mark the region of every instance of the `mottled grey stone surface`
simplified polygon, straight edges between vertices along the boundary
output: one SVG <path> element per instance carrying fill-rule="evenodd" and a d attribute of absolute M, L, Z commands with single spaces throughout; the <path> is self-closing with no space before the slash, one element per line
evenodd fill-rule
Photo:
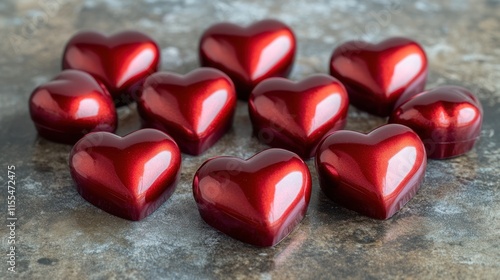
<path fill-rule="evenodd" d="M 127 278 L 255 278 L 259 279 L 318 278 L 445 278 L 462 279 L 469 278 L 500 279 L 500 2 L 495 0 L 439 1 L 382 0 L 372 1 L 353 0 L 335 1 L 266 1 L 262 0 L 212 1 L 193 0 L 187 1 L 130 1 L 108 0 L 76 1 L 60 0 L 30 1 L 2 0 L 0 4 L 0 103 L 1 218 L 0 234 L 2 247 L 0 275 L 30 279 Z M 298 80 L 312 73 L 326 73 L 330 53 L 335 46 L 348 39 L 380 40 L 391 35 L 404 35 L 418 40 L 426 49 L 430 62 L 429 87 L 445 84 L 462 85 L 477 93 L 484 105 L 485 121 L 481 139 L 470 153 L 450 160 L 429 162 L 425 182 L 416 196 L 396 215 L 388 221 L 376 221 L 344 209 L 329 201 L 320 191 L 312 160 L 308 162 L 313 174 L 313 194 L 307 215 L 296 231 L 274 248 L 260 249 L 236 241 L 207 226 L 200 218 L 191 191 L 191 180 L 196 169 L 206 159 L 220 154 L 247 157 L 266 147 L 252 137 L 245 103 L 239 102 L 234 129 L 211 149 L 199 157 L 183 156 L 182 179 L 174 195 L 151 216 L 140 222 L 130 222 L 107 214 L 89 204 L 77 194 L 69 174 L 67 163 L 70 146 L 53 143 L 38 137 L 28 115 L 27 102 L 32 88 L 58 74 L 64 42 L 79 29 L 94 29 L 109 33 L 131 28 L 147 32 L 158 41 L 162 49 L 162 69 L 184 73 L 198 66 L 196 50 L 199 36 L 209 24 L 224 20 L 244 24 L 267 17 L 279 18 L 292 26 L 298 38 L 298 57 L 291 77 Z M 17 275 L 7 274 L 6 253 L 7 165 L 16 165 L 17 187 Z M 384 119 L 371 116 L 350 107 L 348 129 L 367 131 L 384 123 Z M 123 135 L 140 127 L 135 107 L 121 108 L 119 134 Z"/>

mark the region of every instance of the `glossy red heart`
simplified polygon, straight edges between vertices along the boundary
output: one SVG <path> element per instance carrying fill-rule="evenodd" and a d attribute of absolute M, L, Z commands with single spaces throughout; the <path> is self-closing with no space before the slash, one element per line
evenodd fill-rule
<path fill-rule="evenodd" d="M 78 69 L 89 73 L 104 83 L 117 104 L 122 104 L 129 103 L 133 101 L 132 97 L 142 84 L 145 78 L 158 70 L 160 59 L 160 51 L 156 42 L 151 38 L 143 33 L 135 31 L 124 31 L 126 32 L 117 33 L 109 37 L 97 32 L 80 32 L 73 36 L 66 45 L 64 52 L 62 65 L 63 69 Z"/>
<path fill-rule="evenodd" d="M 206 30 L 202 36 L 199 46 L 199 53 L 201 65 L 220 69 L 234 81 L 239 99 L 247 100 L 252 89 L 261 81 L 270 77 L 286 77 L 292 69 L 296 47 L 295 37 L 291 29 L 282 22 L 275 20 L 261 20 L 245 28 L 229 23 L 220 23 L 212 26 Z"/>
<path fill-rule="evenodd" d="M 408 127 L 395 124 L 390 124 L 379 127 L 366 135 L 358 132 L 344 130 L 335 132 L 330 135 L 323 141 L 318 149 L 316 157 L 316 165 L 322 190 L 330 199 L 347 208 L 376 219 L 388 219 L 398 211 L 415 195 L 423 180 L 427 161 L 424 147 L 419 137 Z"/>
<path fill-rule="evenodd" d="M 372 44 L 360 41 L 349 41 L 336 48 L 332 55 L 330 63 L 330 74 L 342 82 L 348 91 L 351 104 L 360 109 L 379 116 L 388 116 L 392 111 L 396 103 L 405 100 L 422 91 L 425 87 L 428 69 L 426 55 L 422 47 L 416 42 L 407 38 L 395 37 L 376 44 Z"/>
<path fill-rule="evenodd" d="M 216 157 L 205 162 L 196 172 L 193 182 L 193 193 L 201 216 L 207 224 L 236 239 L 257 246 L 274 246 L 291 233 L 304 217 L 309 203 L 311 192 L 311 177 L 307 166 L 300 157 L 289 151 L 273 148 L 261 152 L 247 160 L 231 157 Z"/>
<path fill-rule="evenodd" d="M 349 103 L 347 94 L 344 87 L 337 79 L 321 74 L 315 74 L 299 82 L 293 82 L 283 78 L 269 78 L 259 84 L 253 91 L 249 99 L 249 111 L 254 133 L 260 141 L 274 147 L 283 148 L 294 152 L 303 158 L 309 158 L 313 156 L 318 145 L 322 138 L 330 132 L 341 129 L 345 126 Z"/>
<path fill-rule="evenodd" d="M 64 70 L 52 80 L 39 86 L 32 93 L 29 102 L 29 108 L 31 117 L 40 136 L 56 142 L 69 143 L 74 143 L 86 134 L 90 132 L 99 131 L 106 131 L 111 132 L 115 131 L 117 124 L 117 118 L 115 108 L 113 102 L 109 93 L 104 86 L 97 81 L 90 75 L 84 72 L 76 70 Z"/>
<path fill-rule="evenodd" d="M 122 138 L 111 133 L 99 132 L 89 134 L 80 140 L 72 149 L 69 160 L 71 175 L 81 196 L 97 207 L 109 213 L 125 219 L 134 220 L 141 220 L 153 212 L 165 202 L 173 193 L 180 175 L 181 161 L 181 154 L 176 144 L 171 137 L 160 131 L 153 129 L 143 129 L 134 132 Z"/>
<path fill-rule="evenodd" d="M 396 109 L 391 115 L 389 119 L 389 123 L 398 123 L 412 128 L 421 138 L 426 148 L 428 158 L 442 159 L 457 156 L 465 153 L 472 149 L 481 132 L 482 118 L 482 107 L 476 96 L 464 88 L 456 86 L 442 86 L 419 94 L 413 97 Z"/>
<path fill-rule="evenodd" d="M 166 132 L 176 140 L 182 152 L 194 155 L 198 155 L 210 147 L 222 137 L 227 130 L 231 127 L 237 100 L 233 84 L 228 76 L 218 70 L 211 68 L 199 68 L 183 76 L 167 72 L 156 73 L 148 77 L 137 99 L 138 110 L 143 120 L 144 126 L 156 128 Z"/>

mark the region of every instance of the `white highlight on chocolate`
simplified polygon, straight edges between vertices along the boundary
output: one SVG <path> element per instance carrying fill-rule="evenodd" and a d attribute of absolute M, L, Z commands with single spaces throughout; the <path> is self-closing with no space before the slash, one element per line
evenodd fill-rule
<path fill-rule="evenodd" d="M 417 73 L 422 67 L 423 62 L 420 56 L 416 54 L 411 54 L 406 57 L 399 62 L 395 65 L 391 79 L 387 91 L 388 95 L 392 94 L 401 88 L 407 85 L 411 80 L 415 78 Z"/>
<path fill-rule="evenodd" d="M 123 75 L 119 79 L 117 86 L 119 87 L 121 86 L 140 72 L 148 68 L 152 63 L 154 59 L 155 55 L 152 49 L 146 48 L 133 58 L 133 59 L 128 65 L 126 70 Z"/>
<path fill-rule="evenodd" d="M 79 119 L 97 116 L 99 112 L 99 103 L 95 100 L 91 98 L 85 98 L 80 101 L 78 107 L 76 114 L 75 114 L 77 119 Z"/>
<path fill-rule="evenodd" d="M 203 101 L 201 111 L 201 115 L 199 119 L 200 120 L 196 128 L 196 132 L 199 134 L 205 132 L 208 127 L 213 121 L 217 116 L 226 103 L 228 96 L 228 92 L 225 90 L 218 90 L 211 94 L 208 98 Z"/>
<path fill-rule="evenodd" d="M 341 100 L 340 94 L 336 93 L 330 95 L 321 101 L 316 105 L 314 116 L 312 120 L 311 124 L 308 130 L 307 135 L 311 135 L 314 131 L 323 125 L 330 120 L 332 116 L 335 116 L 338 112 L 340 108 Z"/>
<path fill-rule="evenodd" d="M 302 189 L 303 183 L 303 177 L 302 173 L 298 171 L 295 171 L 288 174 L 284 177 L 275 185 L 275 189 L 274 193 L 280 195 L 275 200 L 271 207 L 274 209 L 268 212 L 273 216 L 268 217 L 270 223 L 274 223 L 274 222 L 279 220 L 297 197 L 300 193 Z"/>
<path fill-rule="evenodd" d="M 138 195 L 142 195 L 144 191 L 146 191 L 160 176 L 169 166 L 172 158 L 172 155 L 170 151 L 161 151 L 145 163 L 144 166 L 143 174 L 139 181 L 138 186 Z"/>
<path fill-rule="evenodd" d="M 292 43 L 289 37 L 285 36 L 280 36 L 275 39 L 267 46 L 263 49 L 258 60 L 255 72 L 252 75 L 252 79 L 255 80 L 259 78 L 269 72 L 280 60 L 284 58 L 291 47 Z"/>
<path fill-rule="evenodd" d="M 414 166 L 416 161 L 417 151 L 415 147 L 405 147 L 389 159 L 386 173 L 385 182 L 383 182 L 382 192 L 384 196 L 390 196 L 394 191 L 403 181 L 408 175 Z"/>

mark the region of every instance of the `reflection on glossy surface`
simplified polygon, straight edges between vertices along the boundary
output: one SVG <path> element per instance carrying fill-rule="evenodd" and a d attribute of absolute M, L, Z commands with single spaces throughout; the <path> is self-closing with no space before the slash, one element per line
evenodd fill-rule
<path fill-rule="evenodd" d="M 29 101 L 29 105 L 31 117 L 40 135 L 43 137 L 53 141 L 65 143 L 74 143 L 87 133 L 95 131 L 107 131 L 111 132 L 115 131 L 117 124 L 117 118 L 113 102 L 110 95 L 107 90 L 100 85 L 92 76 L 84 72 L 76 70 L 65 70 L 52 80 L 36 88 L 32 93 Z"/>
<path fill-rule="evenodd" d="M 96 100 L 89 98 L 83 98 L 78 104 L 78 108 L 74 116 L 78 119 L 79 119 L 98 116 L 99 112 L 99 104 Z"/>
<path fill-rule="evenodd" d="M 293 82 L 283 78 L 270 78 L 259 84 L 253 91 L 249 99 L 249 112 L 255 134 L 260 141 L 271 146 L 287 149 L 296 153 L 303 158 L 313 157 L 317 146 L 322 138 L 330 132 L 341 129 L 345 126 L 349 102 L 346 91 L 339 81 L 327 75 L 317 74 L 309 77 L 299 82 Z"/>
<path fill-rule="evenodd" d="M 144 84 L 143 90 L 139 93 L 137 98 L 138 110 L 146 127 L 153 127 L 164 131 L 174 138 L 179 145 L 182 152 L 197 155 L 201 153 L 218 141 L 231 126 L 236 105 L 236 96 L 233 84 L 228 76 L 218 70 L 210 68 L 199 68 L 183 76 L 168 72 L 159 72 L 148 77 Z"/>
<path fill-rule="evenodd" d="M 278 37 L 271 41 L 267 46 L 263 48 L 260 54 L 255 67 L 255 71 L 251 75 L 251 79 L 256 80 L 262 77 L 266 74 L 287 55 L 289 51 L 292 47 L 292 41 L 290 37 L 291 36 L 283 35 Z"/>
<path fill-rule="evenodd" d="M 463 154 L 471 150 L 480 134 L 482 123 L 482 107 L 478 99 L 470 92 L 465 88 L 454 86 L 443 86 L 418 94 L 399 107 L 391 114 L 389 122 L 402 124 L 411 128 L 420 136 L 426 147 L 428 157 L 438 159 L 453 157 Z"/>
<path fill-rule="evenodd" d="M 143 166 L 143 173 L 140 177 L 139 181 L 137 185 L 138 187 L 137 192 L 138 196 L 144 196 L 145 193 L 156 181 L 169 166 L 172 159 L 172 151 L 160 151 L 150 159 L 145 162 Z"/>
<path fill-rule="evenodd" d="M 351 131 L 338 131 L 325 138 L 317 152 L 316 159 L 316 166 L 319 175 L 321 188 L 329 198 L 347 208 L 376 219 L 387 219 L 391 217 L 409 201 L 417 191 L 424 177 L 426 165 L 426 156 L 424 147 L 418 136 L 409 128 L 401 125 L 389 124 L 376 129 L 367 135 Z"/>
<path fill-rule="evenodd" d="M 339 112 L 341 106 L 343 102 L 342 101 L 343 96 L 337 92 L 332 92 L 330 95 L 326 97 L 318 103 L 314 109 L 314 114 L 311 121 L 309 128 L 307 130 L 306 135 L 311 135 L 319 128 L 325 124 L 329 121 L 331 116 L 336 116 Z M 344 98 L 347 99 L 347 97 Z"/>
<path fill-rule="evenodd" d="M 275 199 L 271 206 L 272 206 L 268 214 L 268 219 L 271 224 L 280 221 L 286 213 L 290 205 L 292 205 L 296 198 L 300 196 L 303 190 L 304 177 L 302 171 L 293 171 L 284 176 L 281 180 L 274 185 L 274 194 L 283 194 L 280 196 L 275 195 Z"/>
<path fill-rule="evenodd" d="M 348 91 L 351 103 L 355 106 L 370 113 L 382 116 L 388 116 L 396 104 L 422 91 L 425 87 L 427 75 L 427 59 L 423 48 L 417 43 L 409 39 L 396 37 L 376 44 L 371 44 L 359 41 L 350 41 L 341 45 L 333 52 L 330 63 L 330 73 L 342 82 Z"/>
<path fill-rule="evenodd" d="M 202 66 L 214 67 L 224 72 L 232 79 L 235 84 L 237 92 L 239 98 L 247 100 L 252 89 L 261 81 L 270 77 L 286 77 L 292 69 L 295 52 L 295 38 L 293 33 L 290 28 L 283 23 L 275 20 L 264 20 L 255 23 L 245 28 L 229 23 L 221 23 L 214 25 L 205 31 L 200 41 L 199 50 L 200 59 Z"/>
<path fill-rule="evenodd" d="M 393 73 L 390 79 L 387 89 L 387 94 L 389 95 L 394 94 L 411 82 L 415 77 L 417 77 L 422 70 L 424 62 L 424 57 L 420 54 L 408 54 L 399 61 L 395 63 Z"/>
<path fill-rule="evenodd" d="M 195 129 L 196 133 L 203 134 L 227 103 L 228 99 L 230 98 L 227 89 L 222 89 L 214 92 L 210 95 L 202 102 L 201 107 L 199 121 Z"/>
<path fill-rule="evenodd" d="M 236 239 L 257 246 L 274 246 L 294 230 L 303 218 L 307 210 L 311 193 L 311 177 L 306 164 L 294 153 L 280 149 L 268 149 L 247 160 L 243 160 L 232 157 L 219 157 L 208 160 L 196 172 L 193 182 L 193 193 L 202 218 L 211 226 Z"/>
<path fill-rule="evenodd" d="M 414 147 L 405 147 L 400 150 L 394 155 L 390 157 L 387 161 L 387 171 L 386 176 L 383 183 L 382 192 L 381 192 L 384 197 L 389 196 L 397 189 L 414 167 L 416 163 L 417 155 L 417 149 Z"/>
<path fill-rule="evenodd" d="M 73 36 L 67 44 L 63 56 L 63 69 L 75 69 L 82 70 L 91 74 L 103 82 L 117 103 L 124 103 L 133 101 L 131 96 L 147 76 L 157 71 L 160 60 L 160 54 L 158 46 L 153 39 L 142 33 L 134 31 L 125 31 L 108 37 L 100 33 L 94 32 L 81 32 Z"/>
<path fill-rule="evenodd" d="M 157 130 L 151 129 L 144 129 L 132 133 L 122 138 L 113 134 L 104 132 L 91 133 L 80 140 L 73 148 L 70 155 L 70 168 L 72 177 L 81 196 L 94 205 L 111 214 L 130 220 L 141 220 L 153 212 L 165 201 L 171 196 L 175 189 L 180 173 L 181 159 L 180 152 L 175 142 L 167 135 Z"/>
<path fill-rule="evenodd" d="M 125 83 L 142 72 L 144 68 L 147 69 L 154 64 L 155 59 L 157 59 L 157 52 L 153 46 L 149 46 L 149 47 L 142 49 L 131 55 L 132 58 L 129 63 L 124 65 L 122 74 L 117 76 L 117 81 L 116 86 L 119 87 L 123 86 Z"/>

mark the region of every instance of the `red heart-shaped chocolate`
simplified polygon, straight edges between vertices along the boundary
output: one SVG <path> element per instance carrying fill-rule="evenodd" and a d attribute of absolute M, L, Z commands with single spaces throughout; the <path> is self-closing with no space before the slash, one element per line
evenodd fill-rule
<path fill-rule="evenodd" d="M 465 153 L 472 149 L 481 132 L 482 118 L 482 107 L 476 96 L 464 88 L 456 86 L 442 86 L 416 95 L 400 106 L 390 115 L 389 122 L 405 125 L 411 128 L 419 135 L 425 146 L 428 158 L 442 159 L 457 156 Z"/>
<path fill-rule="evenodd" d="M 335 132 L 325 138 L 318 149 L 316 157 L 316 165 L 322 190 L 330 199 L 347 208 L 376 219 L 388 219 L 404 206 L 415 194 L 423 180 L 427 163 L 425 149 L 418 135 L 406 126 L 390 124 L 379 127 L 366 135 L 358 132 L 344 130 Z"/>
<path fill-rule="evenodd" d="M 102 132 L 91 133 L 82 138 L 72 149 L 69 160 L 71 175 L 81 196 L 97 207 L 111 214 L 130 220 L 141 220 L 153 212 L 165 202 L 173 193 L 180 175 L 181 161 L 181 155 L 178 147 L 171 137 L 160 131 L 153 129 L 144 129 L 134 132 L 122 138 L 112 133 Z"/>
<path fill-rule="evenodd" d="M 299 82 L 293 82 L 283 78 L 269 78 L 259 84 L 253 91 L 249 99 L 249 111 L 254 133 L 260 141 L 275 147 L 287 149 L 296 153 L 303 158 L 309 158 L 313 156 L 317 147 L 324 136 L 330 132 L 341 129 L 345 126 L 349 103 L 347 94 L 342 84 L 333 77 L 321 74 L 315 74 Z"/>
<path fill-rule="evenodd" d="M 406 38 L 394 37 L 376 44 L 372 44 L 360 41 L 349 41 L 336 48 L 332 55 L 330 63 L 330 73 L 344 84 L 348 92 L 351 104 L 362 110 L 381 116 L 388 116 L 398 101 L 406 100 L 424 89 L 427 77 L 427 59 L 423 48 L 416 42 Z"/>
<path fill-rule="evenodd" d="M 43 137 L 53 141 L 65 143 L 74 143 L 86 134 L 90 132 L 99 131 L 106 131 L 111 132 L 115 131 L 117 124 L 117 118 L 115 109 L 112 98 L 106 88 L 90 75 L 84 72 L 76 70 L 64 70 L 52 80 L 39 86 L 32 93 L 29 102 L 30 115 L 39 134 Z"/>
<path fill-rule="evenodd" d="M 199 53 L 201 65 L 220 69 L 234 81 L 239 99 L 247 100 L 252 89 L 261 81 L 270 77 L 287 77 L 292 68 L 295 54 L 296 44 L 295 36 L 290 28 L 282 22 L 275 20 L 261 20 L 245 28 L 229 23 L 220 23 L 212 26 L 204 32 L 199 45 Z"/>
<path fill-rule="evenodd" d="M 137 97 L 138 110 L 143 120 L 143 125 L 147 127 L 153 127 L 166 132 L 174 138 L 183 152 L 195 155 L 202 153 L 220 139 L 231 126 L 237 100 L 233 84 L 230 78 L 221 71 L 211 68 L 199 68 L 183 76 L 167 72 L 156 73 L 147 78 L 141 91 Z"/>
<path fill-rule="evenodd" d="M 160 59 L 160 53 L 159 48 L 156 42 L 148 36 L 140 32 L 132 31 L 125 31 L 108 37 L 98 32 L 80 32 L 73 36 L 66 45 L 64 52 L 62 65 L 63 69 L 78 69 L 89 73 L 104 83 L 117 104 L 122 104 L 129 103 L 133 101 L 132 97 L 139 88 L 146 77 L 158 70 Z"/>
<path fill-rule="evenodd" d="M 193 182 L 193 193 L 201 216 L 207 224 L 236 239 L 257 246 L 274 246 L 291 233 L 304 217 L 309 203 L 311 192 L 311 177 L 307 166 L 300 157 L 289 151 L 273 148 L 261 152 L 247 160 L 231 157 L 216 157 L 205 162 L 196 172 Z"/>

